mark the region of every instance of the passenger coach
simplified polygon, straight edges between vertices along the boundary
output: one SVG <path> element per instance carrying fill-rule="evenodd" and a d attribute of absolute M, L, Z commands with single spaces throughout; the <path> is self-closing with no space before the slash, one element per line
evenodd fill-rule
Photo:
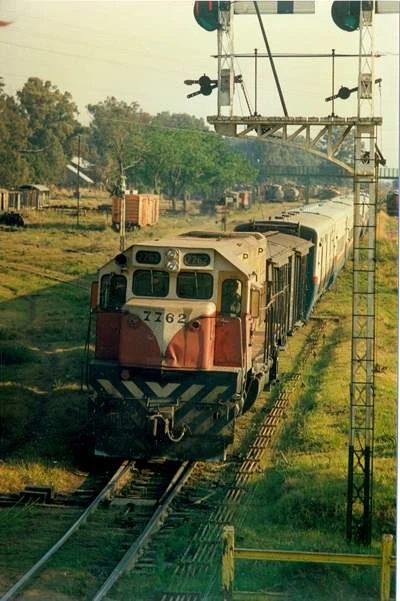
<path fill-rule="evenodd" d="M 305 303 L 305 319 L 309 317 L 317 300 L 325 290 L 331 286 L 349 254 L 353 243 L 353 196 L 344 196 L 328 201 L 308 205 L 288 211 L 267 220 L 256 220 L 242 223 L 235 227 L 235 231 L 255 231 L 259 232 L 278 231 L 297 236 L 313 243 L 308 256 L 307 271 L 307 284 Z M 364 196 L 361 196 L 362 202 L 360 208 L 363 223 L 366 224 L 368 214 Z"/>

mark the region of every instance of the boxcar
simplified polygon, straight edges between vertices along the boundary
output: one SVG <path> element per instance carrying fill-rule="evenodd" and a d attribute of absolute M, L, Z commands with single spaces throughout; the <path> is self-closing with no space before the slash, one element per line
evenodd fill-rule
<path fill-rule="evenodd" d="M 149 225 L 154 225 L 158 222 L 159 216 L 159 208 L 160 200 L 158 195 L 148 194 L 125 194 L 125 225 L 126 229 L 137 229 Z M 120 227 L 121 213 L 121 198 L 117 197 L 113 197 L 112 202 L 112 228 L 119 231 Z"/>

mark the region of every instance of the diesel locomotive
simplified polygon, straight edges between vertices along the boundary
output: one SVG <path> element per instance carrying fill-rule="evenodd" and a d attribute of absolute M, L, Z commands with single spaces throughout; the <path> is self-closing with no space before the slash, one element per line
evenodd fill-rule
<path fill-rule="evenodd" d="M 277 377 L 279 351 L 285 344 L 287 336 L 308 318 L 319 296 L 334 280 L 351 248 L 353 212 L 352 198 L 341 198 L 265 221 L 252 221 L 238 225 L 236 231 L 227 233 L 194 231 L 162 239 L 136 243 L 106 263 L 99 271 L 98 280 L 92 287 L 92 306 L 96 315 L 95 354 L 89 365 L 89 383 L 91 388 L 90 411 L 97 455 L 117 457 L 220 460 L 225 458 L 228 446 L 233 442 L 236 419 L 250 407 L 264 388 Z"/>

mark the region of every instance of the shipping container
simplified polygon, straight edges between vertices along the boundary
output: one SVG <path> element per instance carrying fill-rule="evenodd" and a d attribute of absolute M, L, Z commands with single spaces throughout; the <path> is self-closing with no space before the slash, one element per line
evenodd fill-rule
<path fill-rule="evenodd" d="M 125 194 L 125 228 L 128 230 L 143 227 L 147 225 L 155 225 L 159 219 L 159 207 L 160 199 L 158 195 L 148 194 Z M 121 198 L 117 197 L 113 197 L 112 202 L 112 227 L 119 232 L 120 227 L 121 205 Z"/>

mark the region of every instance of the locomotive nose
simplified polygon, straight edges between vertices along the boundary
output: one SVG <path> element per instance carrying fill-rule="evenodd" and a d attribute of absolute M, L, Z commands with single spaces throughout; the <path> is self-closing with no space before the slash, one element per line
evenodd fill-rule
<path fill-rule="evenodd" d="M 213 353 L 215 333 L 215 316 L 216 308 L 213 302 L 204 302 L 182 303 L 175 301 L 168 301 L 162 306 L 152 301 L 147 301 L 146 306 L 138 299 L 131 299 L 124 307 L 125 312 L 121 320 L 119 358 L 120 364 L 150 367 L 189 368 L 206 369 L 213 364 Z"/>

